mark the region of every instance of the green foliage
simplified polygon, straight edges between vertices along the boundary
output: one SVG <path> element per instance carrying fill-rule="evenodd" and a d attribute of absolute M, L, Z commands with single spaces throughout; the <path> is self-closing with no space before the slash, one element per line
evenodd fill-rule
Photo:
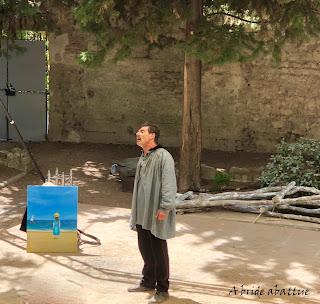
<path fill-rule="evenodd" d="M 1 37 L 14 38 L 17 30 L 22 30 L 23 23 L 27 23 L 27 18 L 34 16 L 40 13 L 40 1 L 34 1 L 22 0 L 18 1 L 8 0 L 0 0 L 0 33 Z"/>
<path fill-rule="evenodd" d="M 120 60 L 130 56 L 135 48 L 146 47 L 150 49 L 174 46 L 208 63 L 215 64 L 221 64 L 234 61 L 244 61 L 256 58 L 259 54 L 271 53 L 277 61 L 281 59 L 281 48 L 286 41 L 302 42 L 312 36 L 317 36 L 320 31 L 319 13 L 320 7 L 320 1 L 312 0 L 275 0 L 271 1 L 259 0 L 203 0 L 203 14 L 198 24 L 193 25 L 190 20 L 191 9 L 188 5 L 192 1 L 176 0 L 84 0 L 79 4 L 75 5 L 75 17 L 83 30 L 93 33 L 96 38 L 96 47 L 93 51 L 101 54 L 116 48 L 115 59 Z M 89 63 L 88 57 L 94 60 L 103 57 L 86 56 L 84 62 Z M 186 25 L 191 23 L 190 33 L 186 33 Z"/>
<path fill-rule="evenodd" d="M 75 17 L 83 30 L 94 33 L 97 47 L 96 53 L 101 53 L 103 49 L 105 52 L 116 48 L 115 56 L 115 60 L 120 60 L 130 56 L 133 50 L 136 48 L 147 46 L 151 48 L 156 46 L 161 47 L 168 46 L 169 42 L 174 40 L 174 33 L 178 30 L 181 20 L 178 15 L 181 10 L 178 6 L 175 8 L 177 16 L 172 13 L 175 6 L 175 1 L 166 0 L 158 1 L 137 1 L 127 0 L 123 1 L 109 0 L 104 1 L 98 0 L 85 0 L 75 8 Z M 90 57 L 95 59 L 98 57 Z M 84 62 L 89 64 L 89 61 Z"/>
<path fill-rule="evenodd" d="M 217 171 L 213 179 L 212 189 L 210 190 L 215 191 L 219 191 L 223 188 L 222 187 L 227 185 L 230 183 L 231 179 L 230 175 L 226 172 L 222 171 Z"/>
<path fill-rule="evenodd" d="M 105 54 L 106 53 L 102 50 L 99 52 L 95 52 L 85 51 L 81 52 L 78 58 L 78 62 L 81 63 L 82 63 L 92 66 L 90 67 L 95 67 L 99 65 L 103 59 Z"/>
<path fill-rule="evenodd" d="M 27 30 L 31 31 L 35 31 L 46 30 L 51 23 L 51 20 L 48 15 L 43 6 L 44 1 L 28 0 L 0 0 L 0 57 L 7 54 L 6 50 L 1 45 L 1 40 L 6 40 L 9 49 L 14 49 L 18 52 L 24 51 L 22 49 L 15 45 L 14 40 L 20 36 L 21 32 Z"/>
<path fill-rule="evenodd" d="M 198 24 L 191 26 L 191 33 L 186 33 L 186 24 L 190 24 L 191 9 L 189 5 L 192 1 L 178 0 L 84 0 L 80 1 L 72 0 L 64 0 L 59 2 L 67 8 L 73 7 L 76 19 L 84 31 L 93 33 L 96 39 L 96 47 L 81 54 L 79 60 L 87 64 L 98 64 L 110 50 L 115 50 L 114 60 L 121 60 L 130 56 L 136 48 L 145 47 L 149 49 L 175 46 L 180 49 L 208 63 L 215 64 L 221 64 L 234 61 L 244 61 L 254 59 L 260 54 L 271 53 L 278 61 L 281 57 L 281 48 L 287 40 L 301 42 L 312 36 L 317 36 L 320 31 L 319 13 L 320 9 L 320 0 L 275 0 L 271 1 L 259 0 L 203 0 L 203 14 Z M 52 23 L 47 7 L 51 1 L 29 0 L 0 0 L 0 39 L 4 38 L 13 41 L 18 30 L 44 30 Z M 31 28 L 25 28 L 31 24 Z"/>
<path fill-rule="evenodd" d="M 260 180 L 263 185 L 271 186 L 280 185 L 287 185 L 289 182 L 294 181 L 299 185 L 304 186 L 313 186 L 319 189 L 320 185 L 320 142 L 312 139 L 301 138 L 296 143 L 288 143 L 283 140 L 281 142 L 277 147 L 277 153 L 271 156 L 269 161 L 261 175 Z"/>

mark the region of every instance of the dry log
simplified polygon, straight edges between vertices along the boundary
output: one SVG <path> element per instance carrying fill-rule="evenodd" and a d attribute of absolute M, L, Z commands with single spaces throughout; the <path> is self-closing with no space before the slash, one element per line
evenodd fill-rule
<path fill-rule="evenodd" d="M 291 195 L 296 193 L 299 192 L 303 192 L 317 194 L 319 195 L 320 194 L 320 190 L 316 189 L 317 188 L 311 187 L 298 186 L 296 187 L 295 187 L 287 193 L 287 195 Z"/>
<path fill-rule="evenodd" d="M 230 192 L 220 193 L 212 195 L 208 194 L 200 194 L 204 197 L 211 201 L 218 200 L 225 200 L 242 199 L 246 200 L 265 199 L 276 197 L 275 202 L 279 201 L 279 199 L 283 199 L 286 195 L 292 195 L 298 192 L 303 192 L 315 194 L 320 195 L 320 190 L 313 187 L 305 187 L 299 186 L 297 187 L 293 185 L 294 181 L 285 187 L 268 187 L 259 189 L 254 191 L 242 192 Z"/>
<path fill-rule="evenodd" d="M 249 200 L 266 199 L 271 198 L 278 194 L 278 192 L 269 192 L 265 193 L 263 192 L 259 193 L 255 192 L 248 193 L 234 192 L 230 192 L 227 194 L 219 194 L 213 195 L 208 198 L 209 201 L 224 200 Z"/>
<path fill-rule="evenodd" d="M 251 192 L 260 193 L 277 192 L 278 192 L 284 189 L 286 187 L 284 186 L 272 186 L 270 187 L 266 187 L 258 189 L 251 191 L 246 192 L 249 193 L 253 193 Z"/>
<path fill-rule="evenodd" d="M 294 181 L 292 182 L 291 182 L 282 190 L 272 198 L 273 203 L 280 203 L 281 201 L 285 196 L 286 195 L 295 187 L 296 183 Z"/>
<path fill-rule="evenodd" d="M 196 208 L 189 208 L 179 209 L 175 212 L 178 214 L 182 214 L 195 213 L 207 212 L 212 211 L 215 209 L 211 207 L 203 207 L 199 208 L 195 207 Z"/>
<path fill-rule="evenodd" d="M 228 200 L 210 201 L 206 199 L 204 200 L 200 198 L 195 198 L 197 199 L 193 199 L 182 201 L 176 200 L 176 208 L 179 209 L 198 207 L 221 207 L 238 205 L 245 206 L 251 206 L 270 205 L 274 205 L 272 200 Z M 275 204 L 276 207 L 283 205 L 296 205 L 311 206 L 315 207 L 320 206 L 320 196 L 312 196 L 296 198 L 288 199 L 283 199 L 280 204 Z"/>
<path fill-rule="evenodd" d="M 217 207 L 221 207 L 238 205 L 249 206 L 249 205 L 253 206 L 268 205 L 273 205 L 272 201 L 270 200 L 252 200 L 248 201 L 240 200 L 226 200 L 212 201 L 197 199 L 191 199 L 193 200 L 188 200 L 180 202 L 176 200 L 176 209 L 196 208 Z"/>
<path fill-rule="evenodd" d="M 318 218 L 306 216 L 301 215 L 285 214 L 269 211 L 267 211 L 262 214 L 270 217 L 274 217 L 286 219 L 291 219 L 300 221 L 304 221 L 309 222 L 316 223 L 320 224 L 320 218 Z"/>
<path fill-rule="evenodd" d="M 262 212 L 260 210 L 261 206 L 255 206 L 237 205 L 229 205 L 231 206 L 226 206 L 224 207 L 225 209 L 239 212 L 248 213 L 258 213 Z M 271 207 L 272 209 L 272 206 Z"/>
<path fill-rule="evenodd" d="M 192 196 L 193 198 L 193 191 L 188 191 L 182 194 L 180 193 L 176 193 L 176 199 L 180 201 L 185 201 L 183 200 L 190 199 Z"/>
<path fill-rule="evenodd" d="M 320 218 L 306 216 L 300 215 L 289 214 L 285 214 L 274 212 L 267 210 L 271 206 L 266 206 L 266 211 L 265 209 L 262 213 L 258 208 L 247 207 L 249 206 L 245 206 L 233 205 L 235 206 L 230 206 L 226 208 L 229 209 L 236 211 L 241 212 L 259 213 L 260 216 L 261 212 L 263 216 L 275 217 L 277 218 L 290 219 L 315 223 L 319 223 L 320 225 Z"/>
<path fill-rule="evenodd" d="M 320 202 L 319 200 L 316 200 L 312 201 L 303 201 L 290 204 L 287 205 L 302 206 L 318 207 L 320 207 Z"/>
<path fill-rule="evenodd" d="M 307 196 L 295 198 L 291 198 L 283 199 L 281 200 L 281 204 L 290 204 L 288 205 L 295 204 L 306 204 L 310 203 L 313 204 L 313 203 L 317 204 L 317 202 L 320 202 L 320 195 L 310 195 L 312 196 Z"/>
<path fill-rule="evenodd" d="M 249 191 L 237 192 L 236 191 L 228 192 L 218 193 L 218 195 L 231 195 L 237 193 L 245 194 L 262 193 L 278 192 L 284 189 L 287 186 L 273 186 L 269 187 L 266 187 L 254 190 Z M 213 196 L 209 194 L 208 194 L 206 195 Z"/>
<path fill-rule="evenodd" d="M 252 191 L 242 192 L 228 192 L 215 194 L 201 193 L 197 196 L 193 194 L 188 193 L 177 195 L 177 200 L 176 205 L 177 213 L 186 213 L 210 211 L 217 207 L 222 207 L 234 211 L 254 213 L 259 215 L 254 221 L 255 222 L 259 219 L 261 215 L 280 218 L 304 221 L 316 223 L 320 223 L 320 217 L 314 217 L 320 214 L 320 190 L 312 187 L 307 187 L 295 186 L 295 182 L 291 182 L 287 186 L 275 187 L 267 187 Z M 294 198 L 284 198 L 298 192 L 310 193 L 315 194 Z M 300 214 L 291 214 L 274 212 L 275 208 L 284 212 L 294 212 Z M 305 208 L 300 206 L 319 207 L 319 208 Z M 192 198 L 188 200 L 183 200 L 187 198 Z"/>
<path fill-rule="evenodd" d="M 287 205 L 280 205 L 275 208 L 279 210 L 284 210 L 296 212 L 303 214 L 320 215 L 320 208 L 314 209 L 305 208 L 293 206 Z"/>
<path fill-rule="evenodd" d="M 312 209 L 308 208 L 304 208 L 288 205 L 277 205 L 275 210 L 279 210 L 296 212 L 304 214 L 319 215 L 320 215 L 320 208 Z M 263 205 L 261 206 L 248 206 L 253 210 L 258 210 L 259 207 L 260 212 L 272 211 L 273 207 L 272 205 Z"/>

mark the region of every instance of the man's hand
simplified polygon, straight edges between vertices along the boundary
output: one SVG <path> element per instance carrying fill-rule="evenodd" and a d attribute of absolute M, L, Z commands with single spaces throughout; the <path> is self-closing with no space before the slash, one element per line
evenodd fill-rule
<path fill-rule="evenodd" d="M 159 210 L 158 209 L 156 216 L 157 220 L 162 221 L 166 219 L 167 215 L 167 213 L 163 211 Z"/>

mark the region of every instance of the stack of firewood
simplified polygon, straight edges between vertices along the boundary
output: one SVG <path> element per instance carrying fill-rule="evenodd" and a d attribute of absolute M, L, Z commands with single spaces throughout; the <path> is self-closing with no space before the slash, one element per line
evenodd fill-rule
<path fill-rule="evenodd" d="M 262 188 L 257 190 L 245 192 L 228 192 L 216 194 L 211 194 L 205 193 L 195 194 L 190 191 L 183 194 L 177 194 L 176 207 L 177 213 L 181 214 L 186 213 L 207 211 L 217 207 L 227 208 L 234 211 L 254 213 L 258 214 L 255 223 L 261 215 L 266 216 L 310 222 L 315 223 L 320 223 L 320 190 L 313 187 L 296 186 L 295 182 L 291 182 L 287 186 L 271 187 Z"/>

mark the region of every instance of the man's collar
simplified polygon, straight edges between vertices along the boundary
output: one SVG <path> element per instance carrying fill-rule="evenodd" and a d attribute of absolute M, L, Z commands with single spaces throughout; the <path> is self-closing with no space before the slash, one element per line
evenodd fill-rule
<path fill-rule="evenodd" d="M 145 155 L 147 155 L 151 152 L 156 150 L 157 149 L 162 148 L 162 147 L 159 143 L 158 145 L 148 150 L 147 154 Z M 142 148 L 141 152 L 144 156 L 144 152 Z"/>
<path fill-rule="evenodd" d="M 155 150 L 159 148 L 162 148 L 162 146 L 158 144 L 158 145 L 148 151 L 152 151 Z"/>

